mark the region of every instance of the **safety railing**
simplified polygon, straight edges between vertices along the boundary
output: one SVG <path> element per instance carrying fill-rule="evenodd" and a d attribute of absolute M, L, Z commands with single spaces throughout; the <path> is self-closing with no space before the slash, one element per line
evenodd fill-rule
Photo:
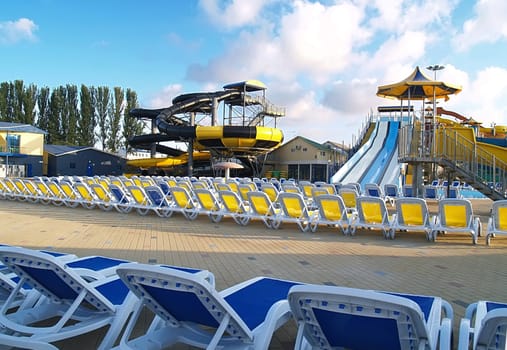
<path fill-rule="evenodd" d="M 400 130 L 398 155 L 401 162 L 437 163 L 456 173 L 461 178 L 492 199 L 504 198 L 507 190 L 507 164 L 490 152 L 484 149 L 454 129 L 437 129 L 435 135 L 427 128 L 423 128 L 420 123 L 413 126 L 406 126 Z"/>

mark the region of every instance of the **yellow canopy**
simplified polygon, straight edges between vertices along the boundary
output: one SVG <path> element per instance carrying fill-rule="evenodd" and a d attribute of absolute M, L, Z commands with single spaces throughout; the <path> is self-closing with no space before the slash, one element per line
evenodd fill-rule
<path fill-rule="evenodd" d="M 459 93 L 462 87 L 453 85 L 440 81 L 430 80 L 417 66 L 413 72 L 405 79 L 397 83 L 381 86 L 378 87 L 377 96 L 388 98 L 403 100 L 416 100 L 431 99 L 435 96 L 436 99 L 443 99 L 448 100 L 450 95 Z"/>

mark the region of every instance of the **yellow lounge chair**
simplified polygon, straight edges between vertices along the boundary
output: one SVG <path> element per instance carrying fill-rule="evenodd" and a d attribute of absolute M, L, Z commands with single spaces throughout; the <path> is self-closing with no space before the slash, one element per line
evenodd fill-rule
<path fill-rule="evenodd" d="M 382 198 L 376 197 L 362 196 L 357 198 L 357 213 L 352 217 L 349 234 L 354 235 L 358 227 L 364 227 L 369 229 L 374 228 L 379 228 L 383 231 L 384 238 L 389 238 L 389 231 L 391 227 L 391 222 L 392 218 L 389 217 L 385 202 Z"/>
<path fill-rule="evenodd" d="M 500 234 L 507 235 L 507 200 L 500 200 L 494 202 L 492 207 L 491 216 L 488 221 L 486 240 L 486 244 L 490 245 L 491 238 L 494 238 L 496 234 Z"/>
<path fill-rule="evenodd" d="M 455 199 L 447 198 L 439 201 L 439 208 L 438 213 L 435 219 L 430 238 L 430 240 L 435 241 L 438 233 L 453 232 L 468 232 L 472 237 L 472 243 L 477 244 L 477 239 L 481 234 L 481 223 L 479 218 L 474 216 L 471 201 L 464 199 Z"/>
<path fill-rule="evenodd" d="M 394 240 L 396 231 L 406 230 L 415 231 L 424 231 L 428 240 L 431 238 L 432 222 L 429 213 L 426 201 L 421 198 L 412 198 L 408 197 L 406 198 L 398 198 L 396 201 L 396 212 L 393 216 L 391 229 L 389 231 L 389 238 Z"/>

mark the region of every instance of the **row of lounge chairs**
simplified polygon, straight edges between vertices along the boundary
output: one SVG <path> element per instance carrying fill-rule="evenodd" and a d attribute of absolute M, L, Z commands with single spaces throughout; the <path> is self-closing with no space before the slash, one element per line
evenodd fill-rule
<path fill-rule="evenodd" d="M 220 291 L 216 290 L 214 275 L 209 270 L 165 265 L 151 265 L 98 256 L 79 258 L 73 255 L 3 245 L 0 249 L 0 260 L 2 264 L 2 278 L 14 281 L 15 287 L 6 291 L 7 297 L 1 301 L 0 320 L 0 345 L 13 348 L 55 350 L 55 342 L 67 340 L 107 326 L 97 349 L 163 349 L 179 342 L 206 349 L 268 349 L 274 332 L 292 318 L 298 326 L 295 349 L 451 349 L 452 339 L 453 309 L 447 301 L 439 297 L 333 286 L 316 285 L 270 277 L 255 277 Z M 469 306 L 459 328 L 458 349 L 505 349 L 506 343 L 507 304 L 479 300 Z M 150 325 L 143 328 L 143 320 L 150 320 L 146 312 L 154 315 Z"/>
<path fill-rule="evenodd" d="M 309 231 L 316 232 L 319 226 L 336 227 L 345 234 L 354 235 L 359 228 L 380 229 L 386 239 L 394 239 L 397 232 L 410 231 L 423 231 L 429 241 L 435 241 L 440 233 L 451 232 L 464 232 L 470 234 L 474 245 L 482 234 L 481 220 L 473 214 L 472 204 L 468 200 L 447 198 L 438 201 L 438 214 L 430 217 L 425 199 L 409 197 L 395 197 L 385 196 L 374 183 L 366 187 L 366 195 L 360 196 L 355 185 L 351 184 L 341 186 L 336 194 L 336 187 L 329 185 L 301 184 L 283 183 L 280 192 L 273 184 L 265 183 L 258 186 L 252 183 L 220 182 L 215 184 L 183 181 L 177 182 L 146 180 L 138 185 L 126 182 L 109 180 L 105 183 L 81 181 L 77 182 L 34 179 L 2 179 L 2 196 L 6 198 L 74 207 L 80 205 L 90 209 L 95 207 L 127 213 L 134 210 L 143 215 L 153 212 L 162 217 L 169 217 L 175 213 L 180 213 L 190 220 L 194 220 L 200 215 L 207 215 L 211 221 L 216 223 L 229 216 L 239 225 L 246 225 L 253 219 L 262 220 L 268 228 L 278 229 L 283 223 L 295 223 L 304 232 Z M 496 234 L 507 233 L 506 215 L 501 215 L 507 206 L 505 201 L 494 202 L 485 240 L 488 245 Z M 386 203 L 395 206 L 394 213 L 390 215 Z"/>

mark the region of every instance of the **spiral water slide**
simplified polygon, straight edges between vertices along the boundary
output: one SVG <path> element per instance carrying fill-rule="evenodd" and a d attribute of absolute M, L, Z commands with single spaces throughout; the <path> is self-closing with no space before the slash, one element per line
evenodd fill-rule
<path fill-rule="evenodd" d="M 173 99 L 173 105 L 167 108 L 151 110 L 145 109 L 135 109 L 131 111 L 132 115 L 138 118 L 146 118 L 153 119 L 160 133 L 135 136 L 129 142 L 137 147 L 143 147 L 149 149 L 153 143 L 168 141 L 185 141 L 194 140 L 194 148 L 198 150 L 210 150 L 218 152 L 231 153 L 238 155 L 262 153 L 279 145 L 283 140 L 283 135 L 280 129 L 261 126 L 235 125 L 193 125 L 187 120 L 177 116 L 182 114 L 192 112 L 216 115 L 216 111 L 220 102 L 224 102 L 232 105 L 239 105 L 243 103 L 258 103 L 257 99 L 249 101 L 248 96 L 244 96 L 240 90 L 226 90 L 225 91 L 183 94 Z M 172 149 L 167 149 L 164 153 L 175 156 L 175 151 L 168 153 Z"/>

